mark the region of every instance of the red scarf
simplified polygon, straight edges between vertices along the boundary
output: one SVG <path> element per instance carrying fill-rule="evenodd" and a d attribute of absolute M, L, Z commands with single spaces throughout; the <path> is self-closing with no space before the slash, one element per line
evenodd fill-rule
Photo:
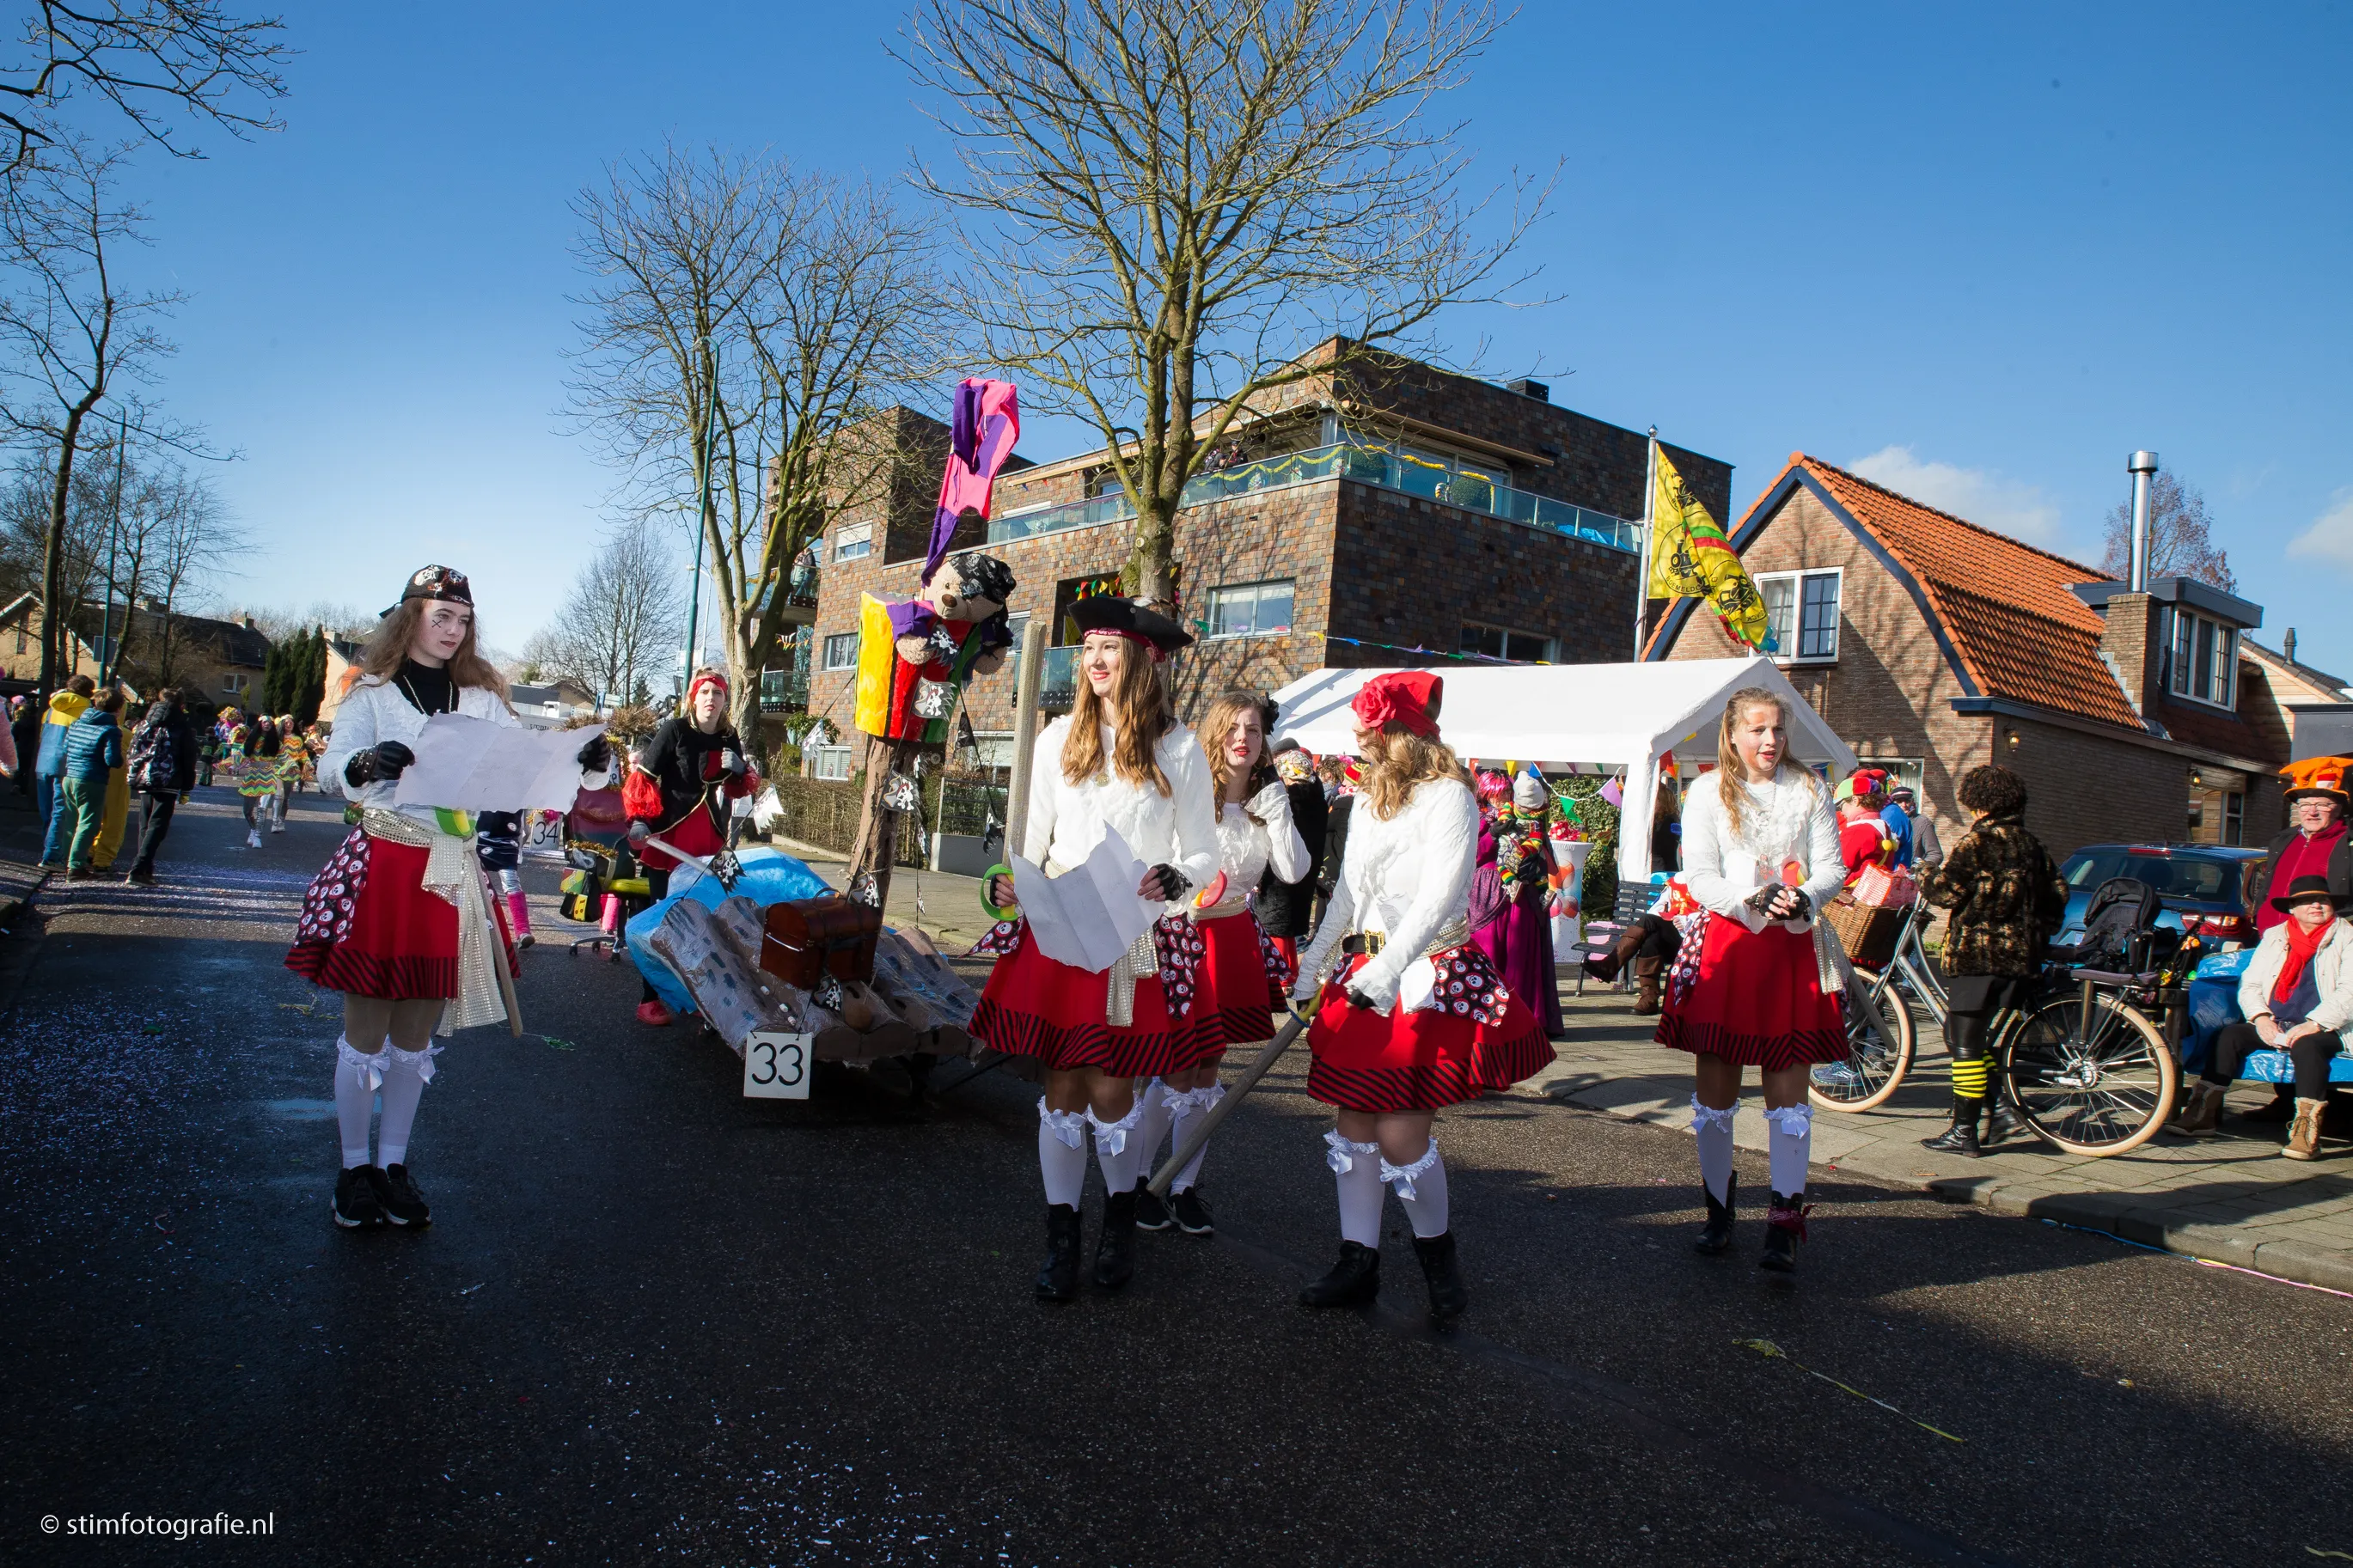
<path fill-rule="evenodd" d="M 2291 916 L 2286 923 L 2286 955 L 2272 994 L 2274 1001 L 2285 1002 L 2292 996 L 2306 965 L 2327 937 L 2336 921 L 2334 918 L 2308 931 L 2301 921 Z"/>

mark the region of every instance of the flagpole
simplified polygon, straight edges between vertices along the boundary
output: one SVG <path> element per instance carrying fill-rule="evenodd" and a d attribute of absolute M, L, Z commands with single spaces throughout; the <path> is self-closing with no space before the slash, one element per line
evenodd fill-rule
<path fill-rule="evenodd" d="M 1634 618 L 1634 660 L 1638 662 L 1642 658 L 1654 529 L 1654 503 L 1656 489 L 1656 426 L 1651 426 L 1646 445 L 1646 468 L 1639 574 L 1636 587 Z"/>

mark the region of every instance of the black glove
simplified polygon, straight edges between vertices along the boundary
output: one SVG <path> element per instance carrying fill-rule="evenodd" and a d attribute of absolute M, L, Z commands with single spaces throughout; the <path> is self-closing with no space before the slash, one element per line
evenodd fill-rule
<path fill-rule="evenodd" d="M 1374 1010 L 1375 1005 L 1369 997 L 1353 986 L 1345 987 L 1344 994 L 1349 1005 L 1369 1011 Z"/>
<path fill-rule="evenodd" d="M 1796 906 L 1785 919 L 1800 920 L 1808 917 L 1811 908 L 1810 897 L 1801 889 L 1794 887 L 1788 889 Z"/>
<path fill-rule="evenodd" d="M 1160 902 L 1173 902 L 1184 897 L 1191 889 L 1192 882 L 1174 866 L 1163 864 L 1152 868 L 1147 879 L 1157 882 Z"/>
<path fill-rule="evenodd" d="M 1514 869 L 1514 879 L 1525 883 L 1532 883 L 1546 879 L 1547 874 L 1546 864 L 1541 856 L 1531 853 L 1522 857 Z"/>
<path fill-rule="evenodd" d="M 577 765 L 586 773 L 607 773 L 612 765 L 613 754 L 608 742 L 604 734 L 600 733 L 581 747 L 576 757 Z"/>
<path fill-rule="evenodd" d="M 1782 884 L 1767 884 L 1758 888 L 1743 900 L 1746 905 L 1761 915 L 1768 915 L 1771 905 L 1782 890 Z"/>
<path fill-rule="evenodd" d="M 650 824 L 643 820 L 631 820 L 626 836 L 632 845 L 643 844 L 651 835 L 652 831 Z"/>
<path fill-rule="evenodd" d="M 364 786 L 372 783 L 395 781 L 406 768 L 416 762 L 415 752 L 404 743 L 388 740 L 368 750 L 353 752 L 343 770 L 346 782 L 355 786 Z"/>

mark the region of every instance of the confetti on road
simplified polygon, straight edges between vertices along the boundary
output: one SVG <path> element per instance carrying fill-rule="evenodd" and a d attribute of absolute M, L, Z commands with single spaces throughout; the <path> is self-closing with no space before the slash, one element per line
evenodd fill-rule
<path fill-rule="evenodd" d="M 1864 1393 L 1837 1379 L 1797 1362 L 1772 1342 L 1761 1339 L 1747 1339 L 1735 1341 L 1736 1345 L 1753 1350 L 1768 1358 L 1787 1361 L 1789 1364 L 1845 1392 L 1890 1412 L 1936 1436 L 1957 1443 L 1965 1443 L 1966 1440 L 1904 1413 L 1896 1407 Z"/>

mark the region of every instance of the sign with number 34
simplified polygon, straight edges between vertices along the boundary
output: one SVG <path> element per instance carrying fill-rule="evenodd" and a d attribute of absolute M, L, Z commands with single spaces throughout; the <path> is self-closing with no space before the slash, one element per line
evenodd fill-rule
<path fill-rule="evenodd" d="M 809 1097 L 812 1034 L 756 1031 L 746 1038 L 744 1056 L 744 1073 L 743 1093 L 745 1097 L 806 1100 Z"/>

